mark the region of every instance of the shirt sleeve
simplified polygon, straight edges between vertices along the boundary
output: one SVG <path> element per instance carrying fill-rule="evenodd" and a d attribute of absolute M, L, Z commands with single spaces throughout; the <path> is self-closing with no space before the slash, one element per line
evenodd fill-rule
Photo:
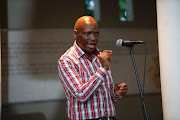
<path fill-rule="evenodd" d="M 113 83 L 113 88 L 111 90 L 111 96 L 114 103 L 115 103 L 122 99 L 122 96 L 117 96 L 114 91 L 114 85 Z"/>
<path fill-rule="evenodd" d="M 114 88 L 114 84 L 111 74 L 111 70 L 109 68 L 109 75 L 111 78 L 111 90 L 110 88 L 111 92 L 110 90 L 111 94 L 111 97 L 114 103 L 115 103 L 123 98 L 121 97 L 123 96 L 117 96 L 115 93 Z"/>
<path fill-rule="evenodd" d="M 88 81 L 84 83 L 80 82 L 82 81 L 77 71 L 73 62 L 65 59 L 60 59 L 58 62 L 58 70 L 59 76 L 61 80 L 61 82 L 66 90 L 69 92 L 76 98 L 80 101 L 83 102 L 87 100 L 102 84 L 105 78 L 107 73 L 105 69 L 102 67 L 99 68 L 94 75 L 90 77 Z"/>

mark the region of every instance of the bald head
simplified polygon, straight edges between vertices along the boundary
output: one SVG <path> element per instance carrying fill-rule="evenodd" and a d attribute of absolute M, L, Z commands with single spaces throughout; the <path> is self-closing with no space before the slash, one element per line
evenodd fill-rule
<path fill-rule="evenodd" d="M 81 17 L 77 20 L 75 24 L 74 29 L 75 30 L 79 31 L 80 29 L 89 24 L 94 24 L 98 25 L 97 21 L 92 17 L 90 16 L 85 16 Z"/>
<path fill-rule="evenodd" d="M 90 16 L 84 16 L 80 18 L 76 21 L 74 28 L 73 34 L 77 44 L 86 54 L 92 56 L 93 53 L 96 48 L 96 46 L 99 40 L 99 29 L 97 21 L 92 17 Z"/>

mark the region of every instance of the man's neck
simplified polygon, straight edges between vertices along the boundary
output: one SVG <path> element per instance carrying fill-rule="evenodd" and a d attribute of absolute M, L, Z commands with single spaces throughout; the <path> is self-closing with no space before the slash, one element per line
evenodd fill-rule
<path fill-rule="evenodd" d="M 92 59 L 93 54 L 91 53 L 86 53 L 87 56 L 89 60 L 93 60 Z"/>

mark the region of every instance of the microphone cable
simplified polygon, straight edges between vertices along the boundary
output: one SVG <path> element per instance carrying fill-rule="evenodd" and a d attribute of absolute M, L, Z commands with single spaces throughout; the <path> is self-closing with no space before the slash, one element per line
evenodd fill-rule
<path fill-rule="evenodd" d="M 145 80 L 146 68 L 146 63 L 147 51 L 147 47 L 146 43 L 144 43 L 145 49 L 145 55 L 144 66 L 144 70 L 143 83 L 143 92 L 142 90 L 143 94 L 144 96 L 144 90 L 145 84 Z"/>
<path fill-rule="evenodd" d="M 144 96 L 144 91 L 145 83 L 146 67 L 146 63 L 147 53 L 147 47 L 146 43 L 144 43 L 145 51 L 144 65 L 144 71 L 143 80 L 143 84 L 142 95 Z M 144 119 L 148 120 L 149 119 L 148 116 L 146 108 L 145 107 L 143 113 L 144 115 Z M 143 97 L 142 101 L 143 99 L 142 103 L 143 101 L 143 104 L 145 104 L 144 99 L 144 97 Z"/>

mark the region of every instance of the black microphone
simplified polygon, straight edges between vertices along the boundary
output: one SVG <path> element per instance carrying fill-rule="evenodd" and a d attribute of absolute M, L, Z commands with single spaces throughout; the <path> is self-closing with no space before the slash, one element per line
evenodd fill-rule
<path fill-rule="evenodd" d="M 116 46 L 119 47 L 125 46 L 129 47 L 133 47 L 134 44 L 144 44 L 146 42 L 142 41 L 138 41 L 126 40 L 118 39 L 116 42 Z"/>

